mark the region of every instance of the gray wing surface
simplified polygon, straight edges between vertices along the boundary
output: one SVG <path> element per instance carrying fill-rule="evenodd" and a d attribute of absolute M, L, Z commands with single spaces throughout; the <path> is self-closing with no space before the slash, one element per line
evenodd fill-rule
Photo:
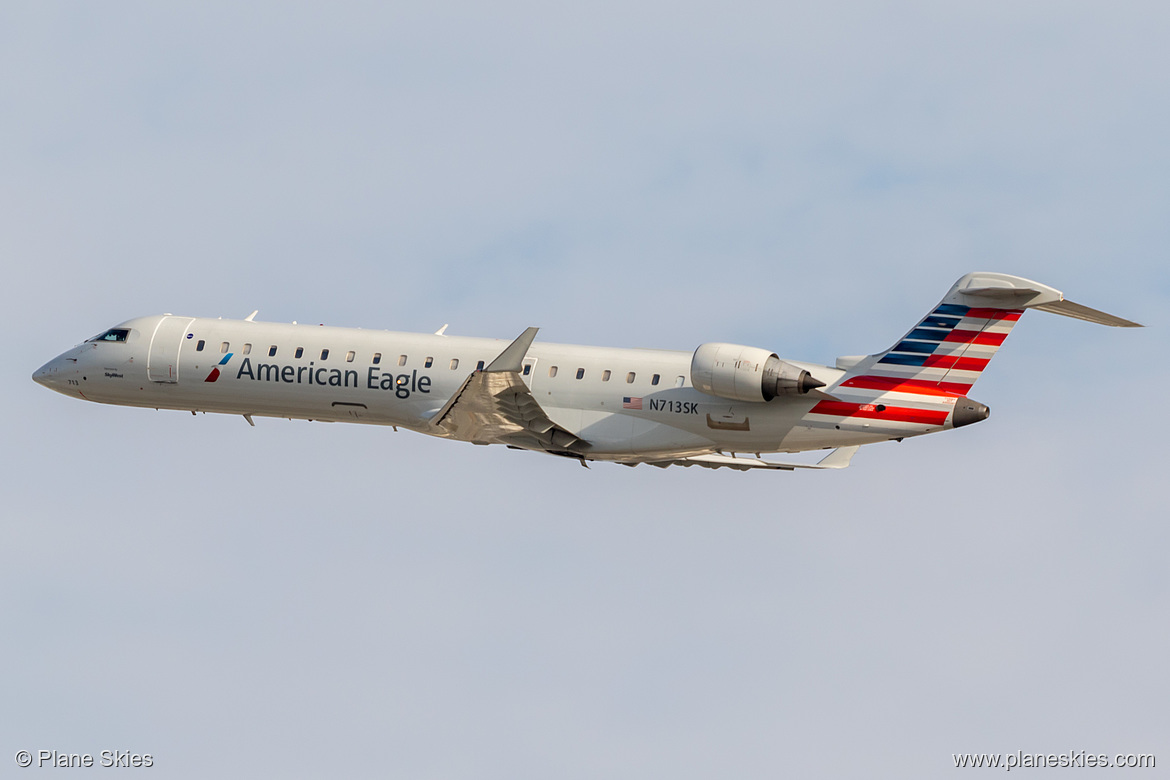
<path fill-rule="evenodd" d="M 484 369 L 473 372 L 430 422 L 445 437 L 481 444 L 499 443 L 526 449 L 537 450 L 574 457 L 583 457 L 588 443 L 552 421 L 540 406 L 521 377 L 522 362 L 537 332 L 538 328 L 529 328 Z"/>

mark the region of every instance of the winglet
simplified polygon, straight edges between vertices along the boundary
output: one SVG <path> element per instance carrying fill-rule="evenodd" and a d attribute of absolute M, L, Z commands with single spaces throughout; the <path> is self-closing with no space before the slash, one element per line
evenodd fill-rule
<path fill-rule="evenodd" d="M 258 310 L 254 310 L 248 317 L 246 317 L 244 321 L 253 322 L 255 317 L 258 315 Z"/>
<path fill-rule="evenodd" d="M 485 372 L 519 372 L 523 369 L 522 362 L 539 329 L 535 327 L 529 327 L 509 346 L 486 367 Z"/>

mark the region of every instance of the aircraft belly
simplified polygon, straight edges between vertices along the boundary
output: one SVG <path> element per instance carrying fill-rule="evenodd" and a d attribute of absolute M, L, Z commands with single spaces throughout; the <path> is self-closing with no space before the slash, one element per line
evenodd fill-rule
<path fill-rule="evenodd" d="M 801 417 L 804 406 L 794 409 L 782 404 L 733 404 L 692 391 L 678 391 L 665 399 L 656 399 L 652 409 L 648 399 L 642 399 L 642 409 L 609 411 L 548 408 L 549 416 L 590 443 L 590 454 L 630 456 L 651 453 L 708 452 L 717 450 L 740 451 L 775 451 Z"/>
<path fill-rule="evenodd" d="M 888 441 L 890 437 L 887 433 L 874 433 L 851 430 L 828 430 L 824 428 L 800 425 L 792 428 L 781 440 L 778 450 L 788 452 L 797 452 L 817 449 L 874 443 Z"/>
<path fill-rule="evenodd" d="M 624 413 L 593 411 L 578 412 L 582 424 L 575 433 L 590 443 L 589 456 L 628 456 L 632 454 L 648 452 L 705 451 L 712 448 L 713 441 L 694 432 Z M 566 417 L 575 410 L 557 409 L 555 419 Z"/>

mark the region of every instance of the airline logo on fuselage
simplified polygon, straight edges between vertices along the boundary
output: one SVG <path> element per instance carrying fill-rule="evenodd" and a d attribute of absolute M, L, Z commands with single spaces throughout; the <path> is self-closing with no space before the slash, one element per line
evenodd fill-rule
<path fill-rule="evenodd" d="M 236 379 L 293 384 L 302 384 L 361 389 L 358 370 L 316 367 L 313 360 L 307 366 L 299 366 L 258 363 L 253 365 L 246 356 L 237 372 Z M 382 371 L 379 366 L 370 366 L 366 372 L 364 389 L 392 391 L 397 399 L 407 399 L 415 392 L 429 394 L 432 381 L 428 375 L 419 376 L 418 371 L 396 375 Z M 218 378 L 218 369 L 213 369 L 212 375 Z M 210 375 L 205 381 L 216 381 Z M 230 353 L 220 365 L 225 364 Z"/>
<path fill-rule="evenodd" d="M 216 367 L 214 367 L 204 381 L 206 382 L 213 383 L 217 381 L 220 375 L 219 367 L 226 365 L 233 355 L 234 353 L 229 352 L 220 360 Z"/>

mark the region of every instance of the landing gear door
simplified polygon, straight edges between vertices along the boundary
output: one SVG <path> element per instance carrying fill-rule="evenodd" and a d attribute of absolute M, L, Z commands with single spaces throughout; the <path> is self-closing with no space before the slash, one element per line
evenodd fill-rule
<path fill-rule="evenodd" d="M 147 363 L 147 373 L 150 381 L 166 383 L 176 383 L 178 379 L 179 357 L 180 347 L 194 318 L 167 316 L 159 321 L 151 338 Z"/>

